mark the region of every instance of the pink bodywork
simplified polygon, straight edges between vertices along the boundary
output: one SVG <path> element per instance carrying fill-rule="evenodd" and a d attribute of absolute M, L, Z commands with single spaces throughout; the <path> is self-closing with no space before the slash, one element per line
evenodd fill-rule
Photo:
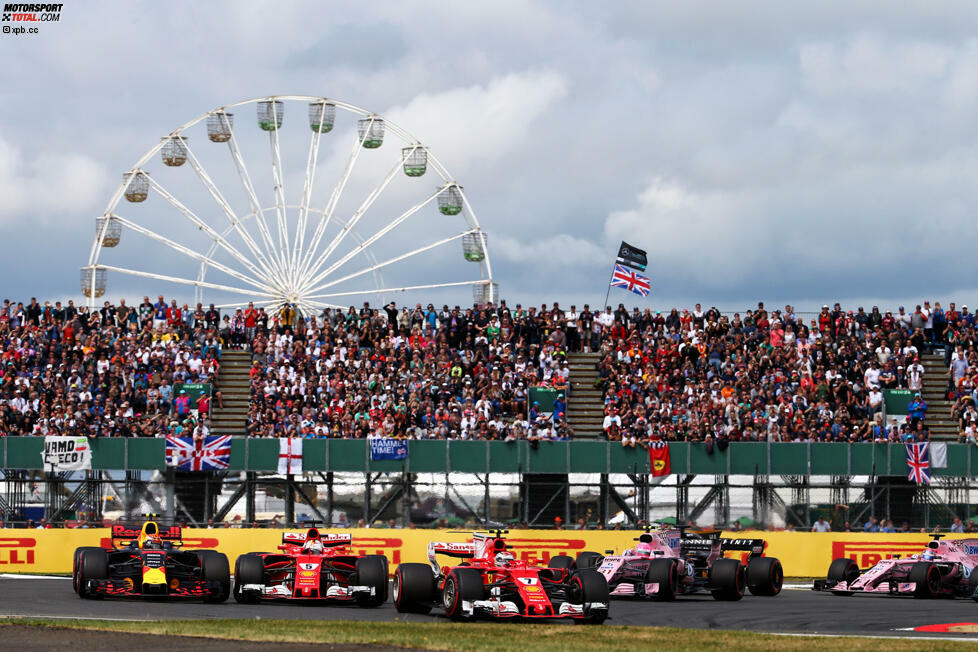
<path fill-rule="evenodd" d="M 622 582 L 614 586 L 613 582 L 619 582 L 629 573 L 623 568 L 632 561 L 638 564 L 657 558 L 678 558 L 678 572 L 681 579 L 681 587 L 692 569 L 680 555 L 681 531 L 676 529 L 649 532 L 650 541 L 646 543 L 651 554 L 647 555 L 635 554 L 635 548 L 626 550 L 620 555 L 606 555 L 597 569 L 613 587 L 610 595 L 619 596 L 654 595 L 658 590 L 658 583 L 644 584 L 644 592 L 640 593 L 641 589 L 637 590 L 635 584 Z M 720 556 L 719 547 L 715 556 Z"/>
<path fill-rule="evenodd" d="M 955 595 L 967 590 L 969 577 L 978 564 L 978 539 L 960 539 L 956 540 L 932 540 L 921 553 L 904 558 L 894 558 L 882 560 L 851 582 L 841 581 L 824 587 L 833 592 L 914 593 L 917 584 L 906 580 L 914 564 L 921 561 L 931 561 L 938 565 L 944 566 L 946 572 L 942 574 L 942 594 Z"/>

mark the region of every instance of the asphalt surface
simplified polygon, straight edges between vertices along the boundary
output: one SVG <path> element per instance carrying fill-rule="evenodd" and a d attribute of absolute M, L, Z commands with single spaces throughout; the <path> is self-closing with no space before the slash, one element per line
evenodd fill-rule
<path fill-rule="evenodd" d="M 920 600 L 909 597 L 876 596 L 868 595 L 845 597 L 799 589 L 787 589 L 774 598 L 747 596 L 739 602 L 717 602 L 708 595 L 685 596 L 669 603 L 640 600 L 613 600 L 609 624 L 637 626 L 659 626 L 789 633 L 924 636 L 928 634 L 904 631 L 913 627 L 945 623 L 978 622 L 978 603 L 965 599 Z M 92 618 L 98 619 L 151 620 L 238 618 L 392 621 L 415 621 L 446 622 L 443 617 L 398 614 L 390 602 L 376 609 L 363 609 L 353 606 L 310 603 L 268 603 L 257 605 L 240 605 L 231 600 L 223 604 L 192 602 L 132 600 L 82 600 L 73 593 L 69 578 L 28 579 L 0 577 L 0 617 Z M 978 639 L 978 634 L 961 634 L 960 638 Z"/>

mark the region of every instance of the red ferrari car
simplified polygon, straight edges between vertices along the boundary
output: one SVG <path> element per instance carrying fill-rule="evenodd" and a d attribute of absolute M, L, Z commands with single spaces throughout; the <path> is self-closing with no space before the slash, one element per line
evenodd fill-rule
<path fill-rule="evenodd" d="M 481 617 L 550 619 L 568 618 L 580 623 L 600 624 L 608 617 L 609 591 L 605 578 L 594 569 L 545 568 L 515 559 L 502 536 L 503 530 L 491 534 L 475 533 L 471 543 L 432 542 L 428 547 L 429 564 L 417 563 L 403 563 L 398 566 L 393 579 L 394 604 L 400 613 L 428 613 L 436 606 L 440 606 L 448 617 L 459 621 Z M 456 558 L 461 562 L 455 566 L 440 566 L 436 558 L 439 554 Z"/>
<path fill-rule="evenodd" d="M 376 607 L 387 600 L 388 564 L 384 555 L 357 555 L 351 550 L 352 536 L 348 533 L 321 533 L 314 527 L 305 532 L 285 532 L 278 553 L 263 552 L 240 555 L 235 565 L 235 583 L 233 593 L 235 600 L 241 603 L 256 603 L 266 599 L 354 601 L 362 607 Z"/>

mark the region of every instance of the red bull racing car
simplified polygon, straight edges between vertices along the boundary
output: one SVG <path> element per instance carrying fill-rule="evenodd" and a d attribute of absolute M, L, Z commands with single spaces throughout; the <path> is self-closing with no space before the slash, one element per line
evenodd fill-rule
<path fill-rule="evenodd" d="M 688 536 L 685 527 L 672 529 L 649 531 L 639 536 L 635 547 L 617 555 L 610 551 L 604 555 L 594 552 L 580 552 L 575 560 L 567 556 L 551 558 L 551 565 L 577 569 L 595 568 L 607 581 L 612 597 L 643 597 L 670 601 L 679 595 L 708 592 L 717 600 L 733 601 L 742 599 L 748 588 L 753 595 L 772 596 L 780 593 L 783 583 L 783 571 L 779 559 L 762 556 L 767 542 L 755 539 L 725 539 L 716 531 Z M 724 556 L 727 551 L 743 551 L 748 553 L 747 564 Z"/>
<path fill-rule="evenodd" d="M 978 601 L 978 571 L 978 539 L 941 540 L 943 535 L 935 534 L 923 552 L 904 558 L 898 556 L 880 561 L 870 569 L 860 570 L 855 561 L 849 558 L 835 559 L 830 565 L 826 580 L 815 580 L 813 590 L 828 591 L 836 595 L 849 596 L 859 593 L 871 593 L 897 595 L 910 595 L 923 598 L 946 597 L 971 597 Z"/>
<path fill-rule="evenodd" d="M 417 563 L 403 563 L 398 566 L 393 579 L 394 604 L 399 613 L 426 613 L 439 606 L 450 619 L 467 620 L 480 617 L 545 619 L 566 618 L 579 623 L 600 624 L 607 618 L 609 609 L 608 585 L 603 576 L 593 569 L 543 568 L 515 558 L 502 536 L 503 530 L 492 533 L 475 533 L 469 543 L 433 542 L 428 545 L 429 564 Z M 441 566 L 436 558 L 440 555 L 458 559 L 456 566 Z"/>
<path fill-rule="evenodd" d="M 111 549 L 96 547 L 80 547 L 75 550 L 73 564 L 73 588 L 81 598 L 128 597 L 181 598 L 201 599 L 208 602 L 225 602 L 230 592 L 229 560 L 224 554 L 213 550 L 191 551 L 181 550 L 182 541 L 181 528 L 174 526 L 160 528 L 155 521 L 148 521 L 141 526 L 115 525 L 111 528 Z"/>
<path fill-rule="evenodd" d="M 257 552 L 239 556 L 235 565 L 234 599 L 241 603 L 256 603 L 266 600 L 325 600 L 352 601 L 363 607 L 377 607 L 387 600 L 388 574 L 388 560 L 382 555 L 357 555 L 351 550 L 352 536 L 348 533 L 321 533 L 314 527 L 306 532 L 284 532 L 278 552 Z"/>

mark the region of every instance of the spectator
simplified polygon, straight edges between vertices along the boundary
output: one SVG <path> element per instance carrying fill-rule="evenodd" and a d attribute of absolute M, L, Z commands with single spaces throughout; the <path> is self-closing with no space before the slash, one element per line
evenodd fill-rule
<path fill-rule="evenodd" d="M 818 532 L 825 533 L 831 531 L 831 527 L 822 515 L 819 515 L 818 519 L 813 525 L 811 529 L 812 532 Z"/>

